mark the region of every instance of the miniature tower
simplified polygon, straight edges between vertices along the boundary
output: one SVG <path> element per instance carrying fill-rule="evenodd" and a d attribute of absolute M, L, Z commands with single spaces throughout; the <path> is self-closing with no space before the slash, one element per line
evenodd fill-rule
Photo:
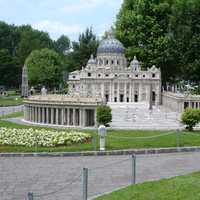
<path fill-rule="evenodd" d="M 22 75 L 22 80 L 21 95 L 23 97 L 28 97 L 28 78 L 27 69 L 26 65 L 23 66 Z"/>

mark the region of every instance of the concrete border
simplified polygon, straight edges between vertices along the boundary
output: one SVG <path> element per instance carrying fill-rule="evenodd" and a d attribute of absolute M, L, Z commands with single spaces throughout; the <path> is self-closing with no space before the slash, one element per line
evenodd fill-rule
<path fill-rule="evenodd" d="M 44 152 L 22 153 L 0 153 L 0 157 L 71 157 L 90 156 L 101 156 L 128 155 L 134 155 L 132 154 L 139 155 L 155 154 L 170 153 L 174 153 L 193 152 L 200 152 L 200 146 L 193 146 L 195 147 L 191 147 L 165 148 L 160 148 L 140 149 L 135 149 L 123 150 L 103 151 L 95 151 L 75 152 Z"/>

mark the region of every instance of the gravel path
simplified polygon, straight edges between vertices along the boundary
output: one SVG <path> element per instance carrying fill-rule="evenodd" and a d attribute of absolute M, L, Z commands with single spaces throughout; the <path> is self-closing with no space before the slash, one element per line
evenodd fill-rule
<path fill-rule="evenodd" d="M 23 200 L 27 199 L 27 192 L 33 192 L 34 196 L 34 200 L 80 200 L 82 196 L 82 186 L 81 182 L 82 176 L 82 168 L 85 167 L 89 168 L 89 197 L 90 197 L 128 185 L 131 181 L 131 156 L 102 156 L 98 157 L 0 157 L 0 199 L 5 200 Z M 148 155 L 138 156 L 137 159 L 137 182 L 142 182 L 150 180 L 156 180 L 160 179 L 188 173 L 200 170 L 200 153 L 181 153 L 177 154 Z"/>

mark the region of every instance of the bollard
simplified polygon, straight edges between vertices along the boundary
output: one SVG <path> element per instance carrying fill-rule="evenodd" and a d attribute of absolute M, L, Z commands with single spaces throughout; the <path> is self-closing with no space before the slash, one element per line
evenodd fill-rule
<path fill-rule="evenodd" d="M 28 195 L 28 200 L 33 200 L 33 193 L 29 192 Z"/>
<path fill-rule="evenodd" d="M 177 147 L 180 147 L 180 130 L 178 128 L 176 131 L 176 143 Z"/>
<path fill-rule="evenodd" d="M 83 168 L 83 200 L 87 200 L 88 192 L 88 168 Z"/>
<path fill-rule="evenodd" d="M 134 155 L 132 155 L 132 184 L 135 184 L 136 182 L 136 156 Z"/>
<path fill-rule="evenodd" d="M 98 133 L 100 137 L 100 151 L 105 151 L 105 141 L 106 131 L 106 127 L 104 125 L 100 125 L 98 129 Z"/>

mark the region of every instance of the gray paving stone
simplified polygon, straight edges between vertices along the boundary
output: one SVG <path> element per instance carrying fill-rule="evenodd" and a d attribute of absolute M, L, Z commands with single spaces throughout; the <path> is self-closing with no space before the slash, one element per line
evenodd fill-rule
<path fill-rule="evenodd" d="M 83 167 L 89 167 L 89 196 L 91 197 L 130 184 L 131 180 L 131 156 L 106 156 L 94 157 L 87 156 L 89 157 L 0 157 L 0 199 L 5 200 L 18 200 L 27 199 L 27 193 L 32 192 L 36 195 L 42 195 L 40 194 L 50 193 L 51 194 L 38 197 L 34 196 L 34 200 L 40 200 L 80 200 L 82 195 L 82 185 L 81 181 L 82 177 L 81 175 Z M 180 175 L 200 170 L 200 153 L 190 153 L 147 155 L 143 155 L 137 156 L 137 177 L 136 179 L 137 183 Z M 75 183 L 71 183 L 74 179 Z"/>

